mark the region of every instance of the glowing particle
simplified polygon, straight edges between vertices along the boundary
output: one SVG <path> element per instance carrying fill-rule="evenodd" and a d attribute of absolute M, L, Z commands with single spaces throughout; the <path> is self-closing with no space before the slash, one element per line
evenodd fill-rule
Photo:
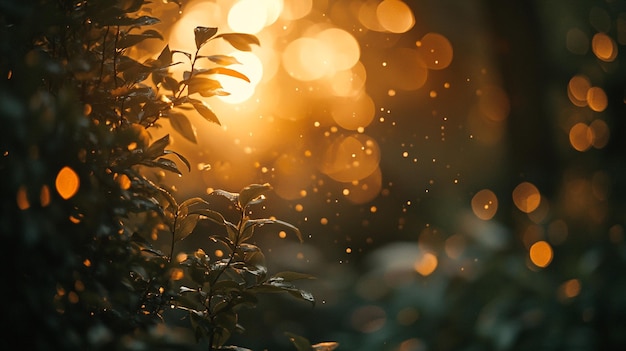
<path fill-rule="evenodd" d="M 79 178 L 76 172 L 71 168 L 66 166 L 61 169 L 57 175 L 55 183 L 56 189 L 59 194 L 62 198 L 66 200 L 74 196 L 77 192 L 79 188 L 80 184 Z"/>
<path fill-rule="evenodd" d="M 294 207 L 297 212 L 302 212 L 303 210 L 303 205 L 301 204 L 296 204 L 295 207 Z"/>
<path fill-rule="evenodd" d="M 285 231 L 281 230 L 278 234 L 279 238 L 284 239 L 286 238 L 287 234 Z"/>
<path fill-rule="evenodd" d="M 28 201 L 27 191 L 26 187 L 22 185 L 22 186 L 19 187 L 16 198 L 18 207 L 21 210 L 25 210 L 29 208 L 30 206 L 29 199 Z"/>
<path fill-rule="evenodd" d="M 345 249 L 345 252 L 349 254 L 352 252 L 352 249 L 349 247 Z"/>
<path fill-rule="evenodd" d="M 533 264 L 534 264 L 538 267 L 543 268 L 548 266 L 551 262 L 553 258 L 553 251 L 551 246 L 545 241 L 538 241 L 531 246 L 529 250 L 529 256 Z"/>
<path fill-rule="evenodd" d="M 473 213 L 479 218 L 483 220 L 490 220 L 496 214 L 498 207 L 498 201 L 496 195 L 492 191 L 487 189 L 483 189 L 476 193 L 473 197 L 471 201 L 471 205 Z"/>
<path fill-rule="evenodd" d="M 541 200 L 541 196 L 539 190 L 532 184 L 528 182 L 523 182 L 516 186 L 512 193 L 514 203 L 519 210 L 523 212 L 528 213 L 532 212 L 538 208 Z"/>

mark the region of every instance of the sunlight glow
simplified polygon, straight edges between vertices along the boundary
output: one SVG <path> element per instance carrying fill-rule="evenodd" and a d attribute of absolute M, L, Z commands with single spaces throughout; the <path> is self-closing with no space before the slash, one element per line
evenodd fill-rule
<path fill-rule="evenodd" d="M 233 31 L 254 34 L 258 33 L 263 29 L 267 22 L 267 14 L 266 3 L 258 0 L 238 0 L 230 9 L 228 15 L 228 24 Z"/>
<path fill-rule="evenodd" d="M 238 78 L 225 75 L 221 75 L 218 79 L 222 85 L 225 91 L 231 95 L 221 96 L 217 97 L 222 101 L 233 104 L 244 102 L 254 95 L 256 87 L 263 77 L 263 65 L 260 59 L 255 54 L 248 52 L 235 51 L 227 54 L 236 58 L 241 63 L 230 65 L 229 67 L 247 76 L 250 80 L 250 83 Z"/>

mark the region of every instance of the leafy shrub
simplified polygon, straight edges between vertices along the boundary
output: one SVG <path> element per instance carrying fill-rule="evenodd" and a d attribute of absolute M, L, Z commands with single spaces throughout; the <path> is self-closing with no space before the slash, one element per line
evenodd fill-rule
<path fill-rule="evenodd" d="M 3 256 L 4 267 L 8 267 L 5 318 L 10 324 L 7 339 L 16 340 L 21 348 L 33 350 L 112 349 L 191 349 L 195 347 L 167 325 L 166 312 L 174 309 L 187 312 L 193 335 L 212 349 L 245 350 L 240 347 L 224 346 L 233 333 L 242 329 L 236 320 L 241 307 L 255 307 L 257 293 L 285 292 L 307 302 L 314 302 L 313 295 L 294 286 L 293 281 L 312 277 L 291 271 L 269 275 L 261 249 L 250 242 L 256 228 L 273 223 L 291 229 L 303 240 L 297 227 L 274 218 L 250 218 L 251 210 L 271 188 L 268 184 L 253 184 L 236 193 L 218 190 L 209 196 L 227 198 L 238 220 L 229 222 L 231 215 L 212 208 L 207 200 L 197 197 L 178 202 L 173 191 L 148 171 L 155 168 L 182 175 L 178 163 L 192 170 L 185 156 L 168 149 L 169 135 L 153 141 L 148 130 L 159 127 L 160 119 L 168 119 L 173 130 L 195 143 L 195 130 L 183 112 L 192 108 L 212 124 L 220 121 L 201 97 L 227 94 L 213 75 L 227 75 L 248 81 L 248 77 L 226 66 L 238 62 L 232 56 L 200 54 L 200 49 L 211 40 L 225 40 L 238 50 L 249 50 L 260 43 L 255 36 L 239 33 L 218 33 L 218 28 L 198 27 L 194 32 L 196 52 L 182 52 L 188 62 L 172 62 L 172 52 L 166 44 L 157 58 L 140 62 L 127 55 L 129 49 L 144 41 L 164 39 L 158 31 L 146 28 L 159 22 L 159 18 L 137 14 L 147 2 L 140 0 L 48 0 L 17 2 L 2 0 L 0 4 L 0 111 L 1 115 L 0 164 L 2 207 L 0 218 L 1 236 L 9 254 Z M 209 220 L 222 228 L 221 234 L 206 236 L 221 248 L 222 257 L 210 257 L 201 248 L 193 252 L 176 251 L 176 244 L 191 234 L 200 220 Z M 311 346 L 300 337 L 290 336 L 298 350 L 329 348 L 329 344 Z M 189 66 L 180 82 L 173 78 L 168 69 L 176 64 Z M 153 248 L 153 239 L 169 235 L 169 253 Z M 199 69 L 195 63 L 207 59 L 214 67 Z"/>

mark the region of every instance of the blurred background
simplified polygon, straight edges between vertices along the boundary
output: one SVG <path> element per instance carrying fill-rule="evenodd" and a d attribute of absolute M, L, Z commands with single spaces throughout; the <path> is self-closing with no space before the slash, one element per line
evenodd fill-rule
<path fill-rule="evenodd" d="M 256 243 L 264 250 L 270 271 L 295 270 L 318 277 L 299 285 L 315 294 L 315 307 L 281 296 L 264 297 L 258 308 L 241 314 L 248 332 L 232 343 L 257 350 L 291 350 L 285 331 L 296 333 L 316 342 L 338 341 L 340 350 L 623 350 L 626 346 L 626 247 L 624 243 L 626 152 L 625 76 L 626 2 L 613 0 L 543 1 L 300 0 L 194 0 L 181 7 L 156 3 L 145 9 L 163 20 L 158 26 L 173 50 L 194 51 L 193 27 L 205 26 L 257 35 L 262 44 L 249 52 L 232 52 L 242 64 L 236 68 L 250 77 L 251 83 L 225 76 L 222 82 L 230 96 L 208 99 L 223 125 L 208 124 L 199 116 L 190 116 L 198 130 L 198 145 L 175 136 L 172 147 L 197 165 L 191 173 L 169 179 L 182 196 L 207 195 L 214 189 L 237 191 L 251 183 L 269 182 L 275 190 L 251 216 L 274 216 L 298 226 L 305 235 L 304 243 L 275 227 L 266 226 L 256 233 Z M 151 41 L 132 54 L 144 58 L 160 53 L 162 43 Z M 188 248 L 209 247 L 203 234 L 186 238 Z M 215 41 L 205 50 L 228 53 L 229 45 Z M 213 230 L 199 225 L 197 232 Z"/>

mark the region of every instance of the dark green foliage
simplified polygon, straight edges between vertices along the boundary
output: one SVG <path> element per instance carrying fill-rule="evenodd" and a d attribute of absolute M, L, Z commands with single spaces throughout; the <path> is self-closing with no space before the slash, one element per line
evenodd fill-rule
<path fill-rule="evenodd" d="M 244 350 L 237 347 L 222 347 L 232 334 L 242 329 L 236 321 L 241 307 L 254 307 L 257 293 L 284 292 L 311 303 L 314 297 L 292 285 L 292 281 L 310 276 L 289 272 L 269 275 L 261 249 L 250 242 L 256 228 L 273 223 L 291 229 L 302 239 L 298 229 L 280 220 L 248 218 L 250 207 L 262 200 L 270 185 L 252 185 L 235 194 L 217 190 L 214 195 L 230 198 L 241 219 L 231 224 L 219 210 L 211 209 L 207 200 L 197 197 L 178 202 L 174 194 L 145 170 L 160 169 L 182 175 L 179 164 L 192 169 L 183 155 L 168 149 L 169 135 L 152 141 L 148 129 L 158 127 L 160 118 L 167 118 L 175 132 L 195 143 L 195 129 L 182 111 L 193 108 L 210 123 L 220 122 L 202 97 L 227 94 L 212 76 L 218 74 L 249 80 L 243 74 L 225 67 L 238 61 L 225 55 L 200 56 L 197 52 L 210 40 L 223 39 L 239 50 L 249 50 L 260 42 L 251 34 L 217 33 L 219 29 L 199 27 L 195 29 L 196 53 L 183 53 L 188 62 L 172 62 L 172 52 L 166 44 L 157 58 L 140 62 L 126 55 L 128 49 L 146 40 L 163 40 L 160 33 L 149 27 L 160 19 L 136 13 L 148 2 L 142 0 L 94 1 L 25 1 L 1 0 L 0 5 L 0 163 L 1 186 L 0 236 L 5 250 L 2 261 L 6 273 L 3 291 L 4 345 L 11 344 L 26 350 L 66 350 L 193 349 L 197 345 L 168 325 L 167 310 L 186 310 L 191 331 L 211 349 Z M 200 249 L 191 253 L 176 251 L 176 244 L 193 233 L 200 220 L 209 220 L 222 226 L 224 232 L 214 235 L 198 233 L 221 245 L 224 256 L 216 261 Z M 64 166 L 75 171 L 79 184 L 77 192 L 66 200 L 57 193 L 56 176 Z M 164 253 L 152 247 L 154 236 L 170 236 L 169 252 Z M 168 74 L 169 66 L 189 65 L 182 82 Z M 195 69 L 197 60 L 207 60 L 217 65 L 209 69 Z"/>

